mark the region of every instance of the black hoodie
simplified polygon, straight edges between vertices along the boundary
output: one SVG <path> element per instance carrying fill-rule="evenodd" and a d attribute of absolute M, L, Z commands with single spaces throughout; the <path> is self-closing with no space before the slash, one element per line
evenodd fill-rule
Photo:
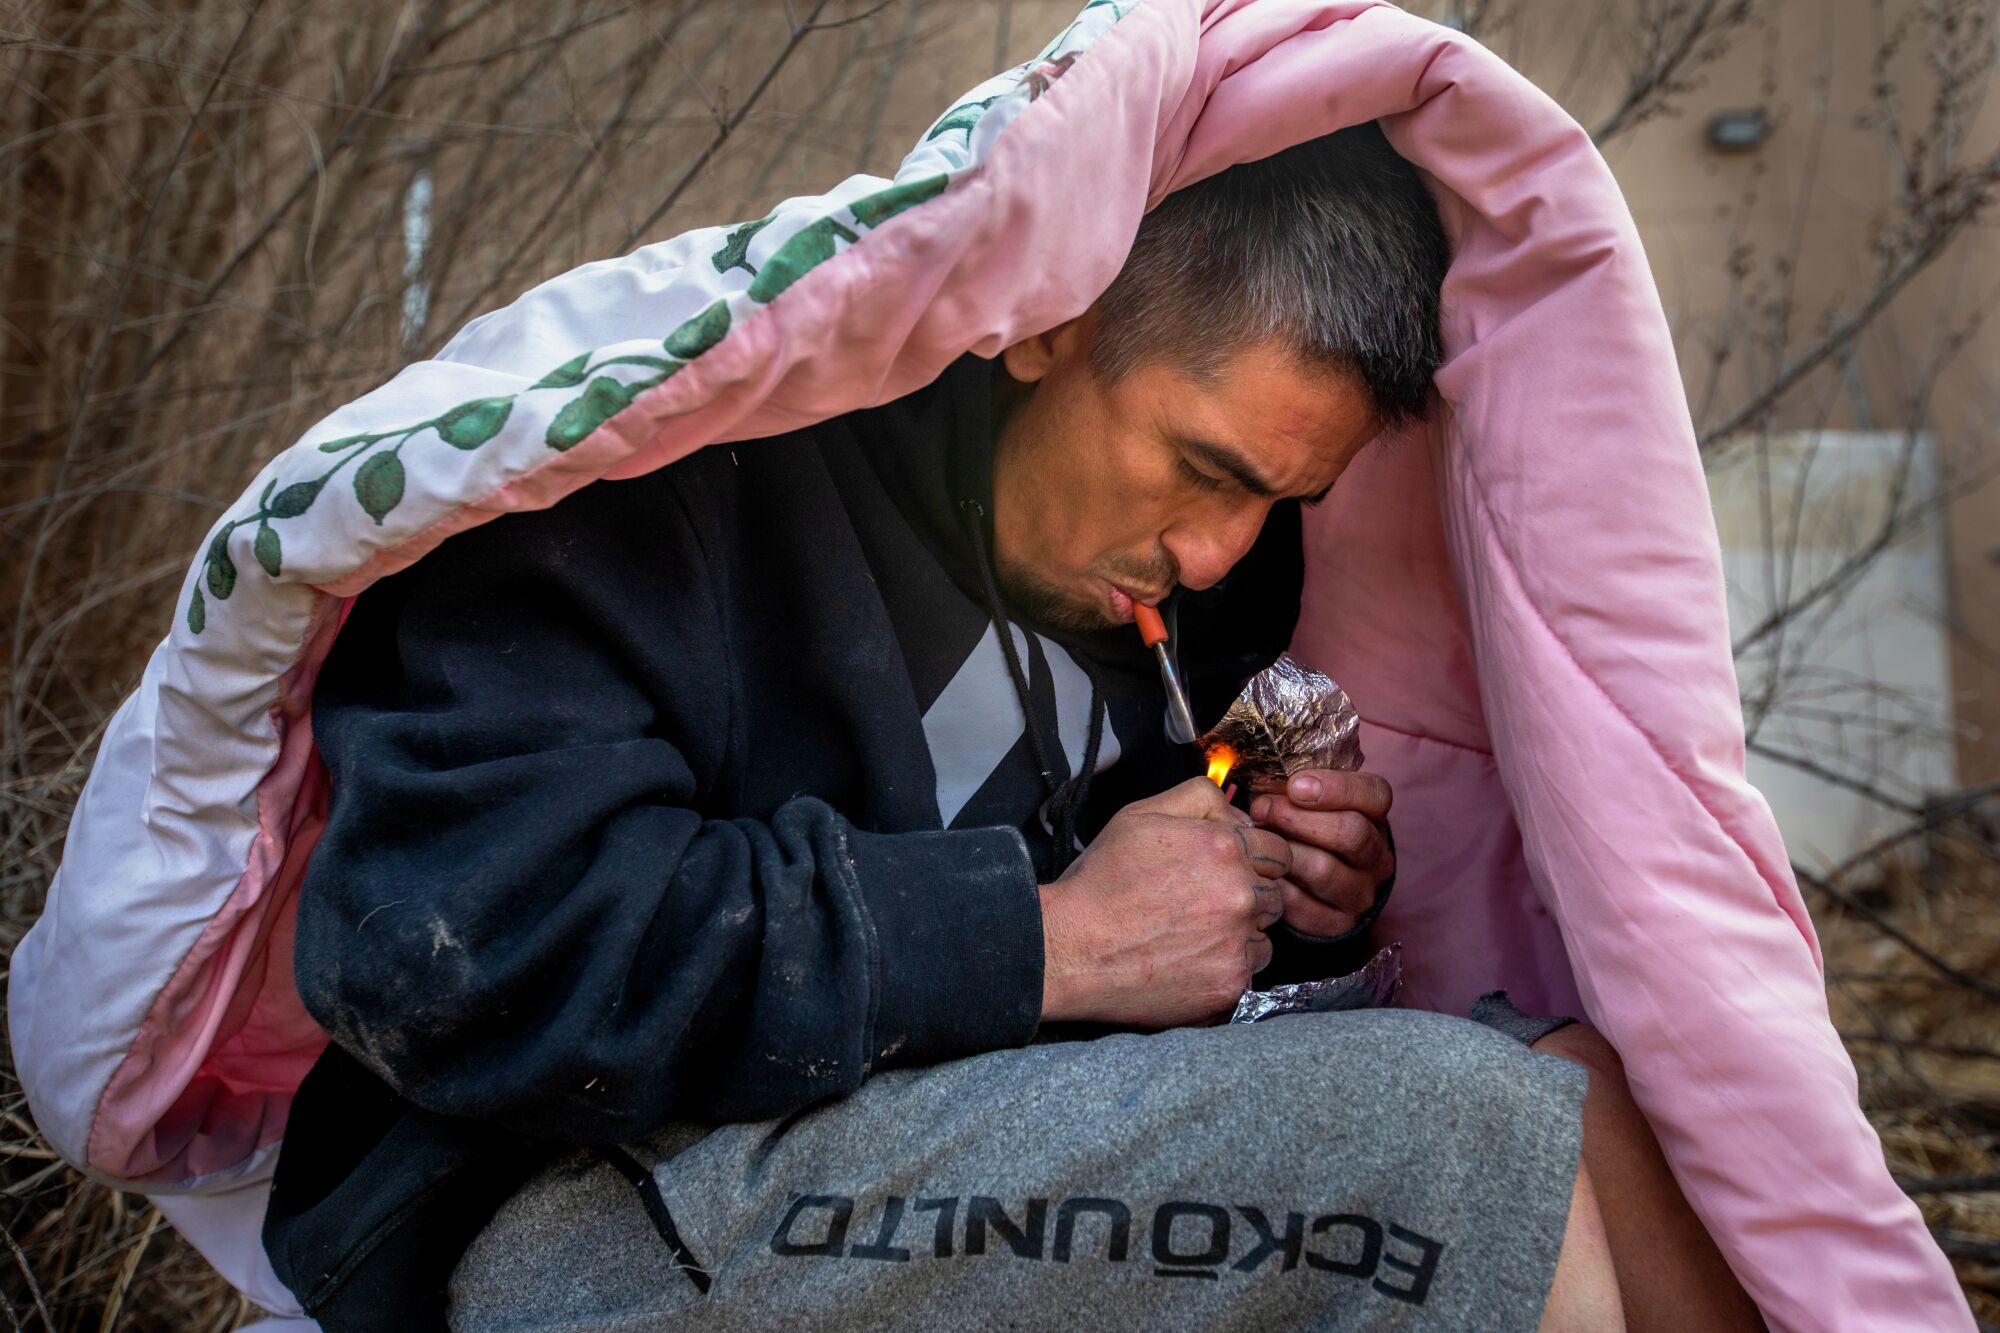
<path fill-rule="evenodd" d="M 265 1241 L 278 1273 L 328 1330 L 442 1327 L 444 1281 L 474 1232 L 523 1179 L 566 1145 L 634 1142 L 667 1123 L 770 1118 L 854 1089 L 869 1073 L 1025 1044 L 1038 1035 L 1043 963 L 1039 889 L 1068 859 L 1058 832 L 1092 833 L 1121 806 L 1199 772 L 1199 756 L 1166 740 L 1157 670 L 1132 628 L 1073 634 L 995 616 L 988 575 L 996 366 L 968 355 L 915 395 L 770 440 L 712 447 L 642 478 L 592 484 L 545 511 L 507 516 L 465 533 L 359 596 L 314 690 L 314 737 L 331 773 L 331 812 L 300 891 L 295 967 L 303 1000 L 334 1041 L 298 1092 L 278 1167 Z M 1301 580 L 1298 507 L 1286 502 L 1224 584 L 1171 602 L 1198 722 L 1206 725 L 1290 639 Z M 1352 950 L 1287 945 L 1289 975 L 1328 975 L 1349 965 Z M 1089 752 L 1096 718 L 1095 776 L 1071 782 Z"/>

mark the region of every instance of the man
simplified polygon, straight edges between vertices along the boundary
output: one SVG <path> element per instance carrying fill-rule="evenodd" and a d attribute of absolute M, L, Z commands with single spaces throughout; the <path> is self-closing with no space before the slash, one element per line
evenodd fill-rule
<path fill-rule="evenodd" d="M 333 780 L 330 817 L 301 893 L 296 965 L 302 996 L 336 1041 L 298 1093 L 265 1234 L 277 1270 L 328 1329 L 437 1327 L 470 1329 L 1041 1324 L 1081 1315 L 1112 1326 L 1617 1328 L 1620 1279 L 1674 1289 L 1676 1327 L 1748 1327 L 1740 1294 L 1673 1186 L 1600 1041 L 1490 1005 L 1487 1025 L 1394 1010 L 1214 1028 L 1247 984 L 1350 969 L 1392 877 L 1388 785 L 1373 775 L 1307 774 L 1235 811 L 1164 733 L 1158 675 L 1129 622 L 1140 601 L 1167 611 L 1202 724 L 1290 640 L 1301 586 L 1300 515 L 1383 425 L 1422 412 L 1434 367 L 1445 242 L 1424 187 L 1369 126 L 1222 173 L 1155 209 L 1118 280 L 1085 316 L 1010 346 L 996 364 L 965 357 L 918 394 L 777 439 L 725 447 L 468 532 L 359 597 L 316 687 L 314 728 Z M 1599 1222 L 1591 1154 L 1613 1163 L 1618 1205 Z M 1527 1053 L 1536 1040 L 1595 1062 L 1588 1107 L 1576 1067 Z"/>

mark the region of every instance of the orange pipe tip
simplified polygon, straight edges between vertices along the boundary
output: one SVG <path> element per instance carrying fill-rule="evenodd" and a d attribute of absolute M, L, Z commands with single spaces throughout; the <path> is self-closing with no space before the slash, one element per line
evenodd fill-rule
<path fill-rule="evenodd" d="M 1134 620 L 1147 647 L 1152 647 L 1166 641 L 1168 636 L 1163 620 L 1157 608 L 1136 602 L 1133 605 Z"/>

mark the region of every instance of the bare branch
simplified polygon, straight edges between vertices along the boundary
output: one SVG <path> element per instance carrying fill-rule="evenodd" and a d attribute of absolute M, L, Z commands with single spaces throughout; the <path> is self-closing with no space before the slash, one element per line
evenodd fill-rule
<path fill-rule="evenodd" d="M 175 170 L 184 155 L 221 80 L 222 73 L 232 64 L 260 9 L 263 0 L 252 0 L 219 68 L 190 117 L 156 189 L 118 285 L 114 293 L 89 360 L 81 377 L 78 400 L 88 399 L 126 299 L 138 257 L 143 254 Z M 37 574 L 47 548 L 51 514 L 45 510 L 21 577 L 11 644 L 10 680 L 19 683 Z M 80 411 L 75 415 L 65 446 L 56 466 L 51 490 L 62 490 L 81 441 L 86 415 Z M 17 688 L 8 691 L 4 713 L 0 715 L 0 732 L 11 734 L 18 724 Z"/>
<path fill-rule="evenodd" d="M 1798 880 L 1847 910 L 1862 918 L 1942 975 L 1985 999 L 2000 1002 L 2000 987 L 1982 978 L 1966 973 L 1938 956 L 1881 913 L 1845 892 L 1830 881 L 1812 873 L 1794 862 L 1793 869 Z"/>
<path fill-rule="evenodd" d="M 627 234 L 622 250 L 628 250 L 656 223 L 668 213 L 746 117 L 804 41 L 813 31 L 829 0 L 816 0 L 815 6 L 802 25 L 796 25 L 781 49 L 744 100 L 719 126 L 714 136 L 685 170 L 650 214 Z"/>
<path fill-rule="evenodd" d="M 1598 146 L 1667 109 L 1670 97 L 1693 89 L 1693 76 L 1702 66 L 1719 58 L 1727 49 L 1727 34 L 1748 22 L 1754 10 L 1749 0 L 1735 0 L 1725 6 L 1721 0 L 1700 0 L 1684 22 L 1675 27 L 1676 10 L 1670 5 L 1659 8 L 1645 24 L 1643 38 L 1645 49 L 1622 99 L 1590 135 Z"/>

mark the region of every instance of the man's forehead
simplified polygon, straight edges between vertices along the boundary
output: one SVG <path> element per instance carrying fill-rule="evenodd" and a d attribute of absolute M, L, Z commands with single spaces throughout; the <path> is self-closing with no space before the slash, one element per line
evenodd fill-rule
<path fill-rule="evenodd" d="M 1149 386 L 1157 420 L 1171 441 L 1207 454 L 1218 448 L 1231 454 L 1274 493 L 1285 493 L 1341 467 L 1355 449 L 1375 432 L 1373 407 L 1358 376 L 1336 371 L 1303 368 L 1288 353 L 1238 356 L 1212 379 L 1176 374 L 1157 377 Z"/>

